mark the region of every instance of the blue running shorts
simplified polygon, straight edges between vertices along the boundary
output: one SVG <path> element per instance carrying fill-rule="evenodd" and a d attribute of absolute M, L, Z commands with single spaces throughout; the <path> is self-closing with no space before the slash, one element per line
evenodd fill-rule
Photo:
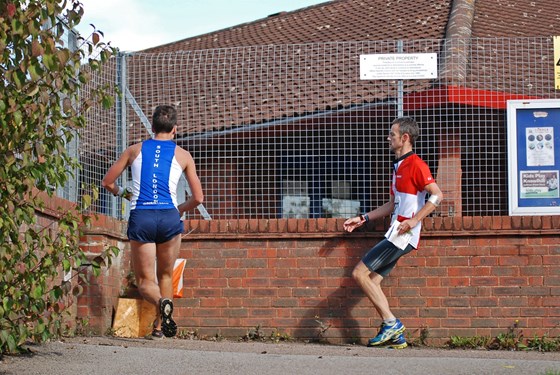
<path fill-rule="evenodd" d="M 400 257 L 408 253 L 415 248 L 410 244 L 403 250 L 397 247 L 385 238 L 376 245 L 362 258 L 362 262 L 366 265 L 371 272 L 374 272 L 384 277 L 388 276 L 397 263 Z"/>
<path fill-rule="evenodd" d="M 127 234 L 128 239 L 144 243 L 154 243 L 158 244 L 166 242 L 170 240 L 178 234 L 183 233 L 184 226 L 177 209 L 173 208 L 169 209 L 135 209 L 130 211 Z"/>

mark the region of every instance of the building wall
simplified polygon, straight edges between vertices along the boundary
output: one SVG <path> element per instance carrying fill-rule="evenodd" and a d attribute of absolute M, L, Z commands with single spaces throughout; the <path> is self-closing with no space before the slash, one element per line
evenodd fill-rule
<path fill-rule="evenodd" d="M 263 335 L 278 334 L 296 339 L 317 340 L 333 343 L 362 342 L 375 334 L 380 318 L 351 277 L 352 268 L 364 253 L 382 237 L 384 223 L 374 223 L 366 230 L 351 234 L 342 233 L 342 219 L 281 220 L 189 221 L 185 223 L 188 232 L 183 241 L 179 257 L 188 259 L 184 275 L 184 297 L 175 300 L 175 318 L 181 330 L 195 332 L 201 337 L 227 337 L 237 339 L 258 328 Z M 410 340 L 427 334 L 429 344 L 443 345 L 452 336 L 496 336 L 517 322 L 526 337 L 560 335 L 560 245 L 558 239 L 560 231 L 560 216 L 537 217 L 426 218 L 421 248 L 402 259 L 383 285 L 393 311 L 405 323 Z M 109 323 L 111 302 L 115 308 L 116 293 L 124 287 L 118 284 L 129 262 L 126 250 L 121 259 L 81 297 L 80 314 L 98 317 L 89 327 L 103 333 Z M 107 236 L 91 228 L 83 243 L 107 241 Z"/>

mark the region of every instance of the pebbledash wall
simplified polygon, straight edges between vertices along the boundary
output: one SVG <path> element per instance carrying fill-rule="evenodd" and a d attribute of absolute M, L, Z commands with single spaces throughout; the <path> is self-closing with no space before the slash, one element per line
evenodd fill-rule
<path fill-rule="evenodd" d="M 363 254 L 383 236 L 385 224 L 380 221 L 357 233 L 347 234 L 342 231 L 343 219 L 277 219 L 279 220 L 188 221 L 180 253 L 187 261 L 184 277 L 184 297 L 175 299 L 175 318 L 181 330 L 197 332 L 200 337 L 240 338 L 257 329 L 264 335 L 277 334 L 295 339 L 318 340 L 331 343 L 364 342 L 375 333 L 380 322 L 378 315 L 351 277 L 353 267 Z M 442 345 L 452 336 L 494 336 L 506 332 L 516 321 L 526 337 L 546 335 L 560 337 L 560 216 L 535 216 L 531 217 L 465 217 L 425 219 L 421 247 L 401 260 L 390 276 L 384 280 L 384 288 L 394 312 L 406 326 L 409 339 L 427 335 L 429 344 Z M 91 284 L 78 299 L 77 319 L 87 319 L 90 331 L 104 334 L 110 327 L 118 298 L 126 293 L 126 277 L 130 270 L 129 250 L 125 235 L 126 223 L 101 216 L 87 231 L 83 239 L 83 248 L 93 256 L 109 244 L 120 246 L 123 250 L 112 266 Z"/>

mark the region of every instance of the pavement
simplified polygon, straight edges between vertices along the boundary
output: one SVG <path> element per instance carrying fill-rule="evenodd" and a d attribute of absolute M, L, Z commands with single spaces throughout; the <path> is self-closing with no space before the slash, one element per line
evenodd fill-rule
<path fill-rule="evenodd" d="M 446 349 L 425 347 L 410 347 L 400 350 L 349 345 L 308 344 L 297 342 L 260 342 L 214 341 L 179 339 L 150 340 L 109 337 L 75 337 L 38 345 L 27 345 L 32 354 L 4 356 L 0 362 L 0 374 L 11 375 L 51 374 L 62 375 L 117 374 L 121 375 L 134 374 L 237 374 L 250 375 L 275 374 L 320 375 L 359 373 L 376 373 L 417 375 L 438 375 L 509 374 L 560 375 L 560 352 L 541 353 L 537 352 Z"/>

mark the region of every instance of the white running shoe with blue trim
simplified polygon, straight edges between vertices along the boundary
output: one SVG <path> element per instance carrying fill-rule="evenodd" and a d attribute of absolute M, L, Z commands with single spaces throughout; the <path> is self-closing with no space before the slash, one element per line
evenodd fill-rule
<path fill-rule="evenodd" d="M 381 345 L 394 338 L 396 338 L 400 335 L 405 331 L 405 327 L 398 318 L 393 325 L 389 325 L 383 322 L 378 333 L 375 337 L 370 339 L 367 346 L 377 346 Z"/>

